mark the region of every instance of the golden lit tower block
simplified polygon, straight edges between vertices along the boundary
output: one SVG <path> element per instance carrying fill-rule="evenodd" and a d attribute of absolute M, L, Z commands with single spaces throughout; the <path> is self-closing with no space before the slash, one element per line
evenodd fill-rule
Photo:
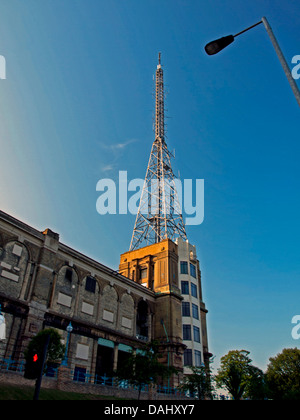
<path fill-rule="evenodd" d="M 185 347 L 182 343 L 182 327 L 181 306 L 182 298 L 178 283 L 178 246 L 171 239 L 166 239 L 161 242 L 123 253 L 120 258 L 119 273 L 154 291 L 156 295 L 155 310 L 153 316 L 152 332 L 151 334 L 152 338 L 159 341 L 162 355 L 162 362 L 178 368 L 182 371 L 183 363 L 183 352 Z M 172 382 L 176 381 L 179 378 L 171 378 Z"/>
<path fill-rule="evenodd" d="M 151 289 L 157 293 L 168 293 L 172 292 L 180 294 L 178 286 L 178 258 L 177 245 L 169 239 L 166 239 L 160 242 L 131 251 L 126 252 L 122 254 L 119 269 L 121 274 L 146 287 Z"/>

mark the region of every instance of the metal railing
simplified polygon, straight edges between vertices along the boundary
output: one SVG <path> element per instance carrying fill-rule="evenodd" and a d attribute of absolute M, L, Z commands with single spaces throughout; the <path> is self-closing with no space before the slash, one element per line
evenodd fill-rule
<path fill-rule="evenodd" d="M 112 377 L 104 375 L 91 375 L 87 369 L 70 369 L 70 374 L 69 379 L 80 384 L 101 385 L 109 387 L 114 387 L 124 389 L 138 390 L 138 386 L 130 384 L 130 382 L 126 380 L 121 380 L 116 377 Z M 22 374 L 25 369 L 25 360 L 17 361 L 9 357 L 0 359 L 0 370 L 13 371 Z M 156 388 L 156 392 L 167 395 L 181 396 L 185 396 L 187 395 L 177 388 L 173 388 L 166 386 L 162 386 L 158 385 Z M 45 370 L 44 376 L 55 378 L 57 378 L 59 366 L 52 366 L 50 363 Z M 143 392 L 149 392 L 149 384 L 143 384 L 141 390 Z"/>
<path fill-rule="evenodd" d="M 0 369 L 5 370 L 15 371 L 19 372 L 23 372 L 25 368 L 25 361 L 16 361 L 11 358 L 11 356 L 8 358 L 4 358 L 0 359 Z"/>

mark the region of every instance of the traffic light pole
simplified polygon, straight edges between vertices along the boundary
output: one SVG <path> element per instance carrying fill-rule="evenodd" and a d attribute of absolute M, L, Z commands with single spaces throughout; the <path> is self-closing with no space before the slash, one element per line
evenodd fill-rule
<path fill-rule="evenodd" d="M 43 351 L 41 369 L 38 377 L 36 380 L 35 390 L 33 400 L 38 400 L 39 398 L 40 389 L 41 385 L 44 368 L 45 364 L 48 347 L 50 340 L 50 335 L 48 335 L 46 339 Z"/>

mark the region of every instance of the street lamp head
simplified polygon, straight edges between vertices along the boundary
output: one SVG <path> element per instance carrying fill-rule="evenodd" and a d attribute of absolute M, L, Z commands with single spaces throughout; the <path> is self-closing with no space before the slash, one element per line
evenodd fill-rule
<path fill-rule="evenodd" d="M 230 36 L 223 37 L 209 43 L 205 46 L 205 50 L 208 55 L 212 55 L 216 54 L 232 43 L 234 40 L 234 36 L 232 35 L 228 35 Z"/>
<path fill-rule="evenodd" d="M 71 323 L 72 322 L 70 322 L 66 329 L 68 333 L 71 333 L 73 331 L 73 327 Z"/>

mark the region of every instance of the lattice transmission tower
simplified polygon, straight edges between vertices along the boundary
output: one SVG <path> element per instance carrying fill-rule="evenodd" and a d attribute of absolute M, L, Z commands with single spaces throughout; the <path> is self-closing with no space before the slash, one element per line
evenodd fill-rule
<path fill-rule="evenodd" d="M 159 53 L 158 63 L 156 72 L 155 93 L 156 97 L 155 102 L 155 138 L 152 147 L 143 188 L 130 246 L 130 251 L 148 245 L 156 243 L 168 238 L 172 240 L 179 236 L 186 240 L 186 232 L 183 220 L 181 206 L 178 196 L 176 186 L 176 180 L 171 167 L 171 157 L 173 157 L 169 151 L 165 140 L 164 103 L 164 89 L 163 70 L 161 64 L 161 54 Z"/>

